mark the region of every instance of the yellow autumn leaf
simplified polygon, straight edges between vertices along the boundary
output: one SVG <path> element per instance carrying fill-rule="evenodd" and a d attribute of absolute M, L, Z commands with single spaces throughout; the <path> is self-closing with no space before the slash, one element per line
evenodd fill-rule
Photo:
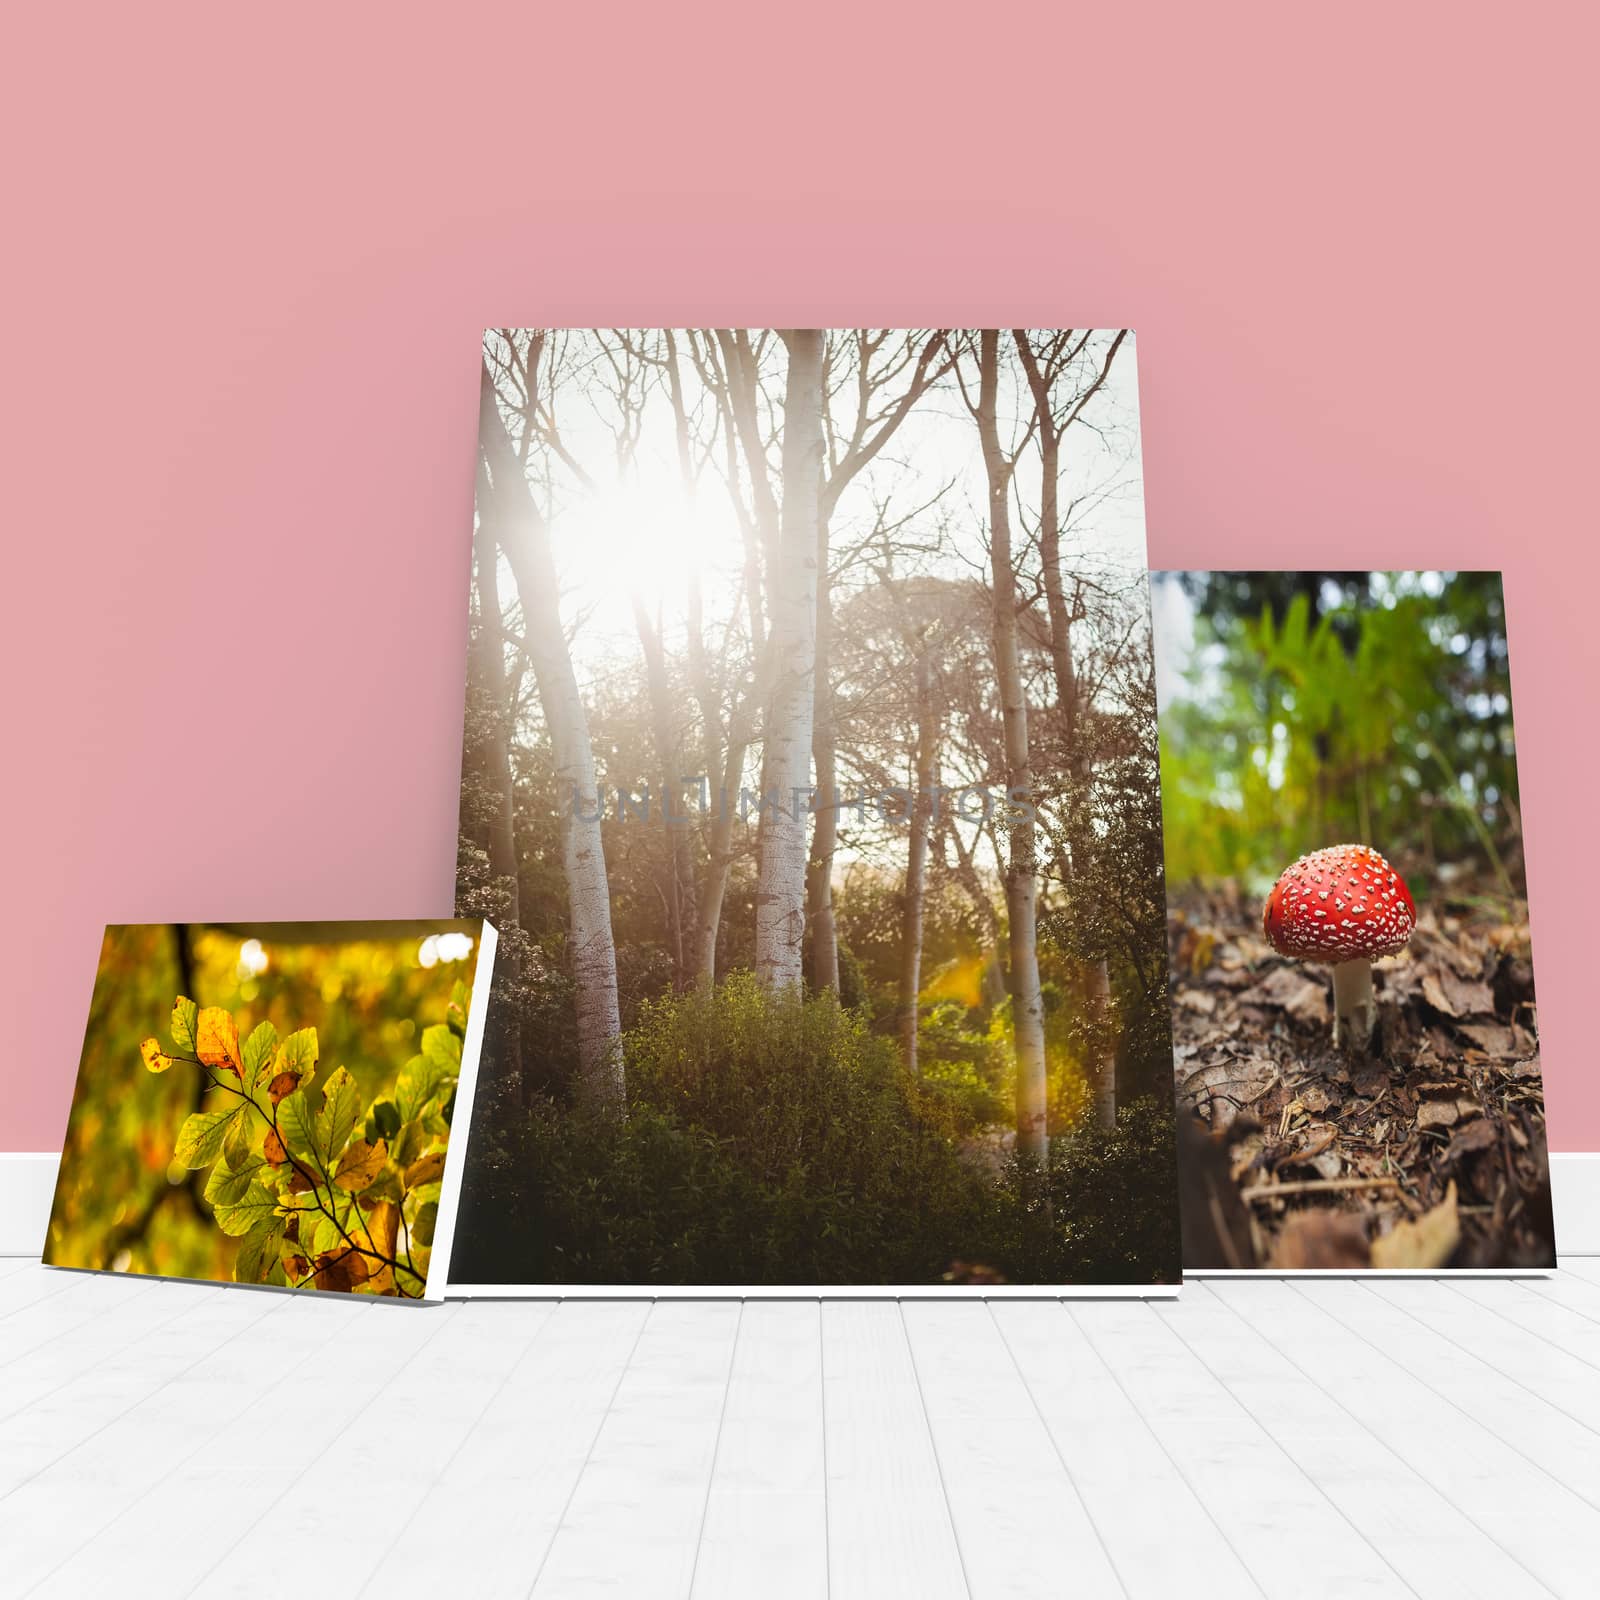
<path fill-rule="evenodd" d="M 240 1055 L 237 1023 L 230 1012 L 221 1007 L 205 1007 L 200 1011 L 196 1033 L 196 1054 L 202 1063 L 213 1068 L 224 1067 L 240 1077 Z"/>
<path fill-rule="evenodd" d="M 339 1161 L 334 1180 L 335 1187 L 354 1193 L 365 1189 L 373 1182 L 387 1160 L 388 1150 L 386 1142 L 381 1140 L 369 1145 L 365 1140 L 357 1140 L 349 1146 Z"/>
<path fill-rule="evenodd" d="M 445 1151 L 435 1151 L 421 1157 L 405 1170 L 403 1180 L 405 1189 L 410 1190 L 441 1178 L 445 1162 Z"/>
<path fill-rule="evenodd" d="M 147 1069 L 154 1073 L 165 1072 L 173 1065 L 172 1057 L 162 1051 L 158 1040 L 154 1036 L 142 1040 L 140 1047 L 141 1056 Z"/>

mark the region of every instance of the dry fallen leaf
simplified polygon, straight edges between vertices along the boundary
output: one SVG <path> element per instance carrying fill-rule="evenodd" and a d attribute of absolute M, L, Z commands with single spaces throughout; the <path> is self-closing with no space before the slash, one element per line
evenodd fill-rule
<path fill-rule="evenodd" d="M 1437 971 L 1425 974 L 1422 980 L 1422 992 L 1429 1005 L 1451 1017 L 1492 1016 L 1495 1010 L 1493 994 L 1487 983 L 1460 977 L 1451 967 L 1441 967 Z"/>
<path fill-rule="evenodd" d="M 1399 1222 L 1390 1232 L 1373 1241 L 1371 1248 L 1372 1266 L 1382 1269 L 1432 1270 L 1446 1265 L 1460 1241 L 1460 1229 L 1456 1185 L 1452 1179 L 1442 1201 L 1418 1218 Z"/>
<path fill-rule="evenodd" d="M 1290 966 L 1278 966 L 1254 987 L 1240 995 L 1240 1004 L 1276 1007 L 1283 1010 L 1295 1021 L 1310 1025 L 1327 1025 L 1330 1015 L 1326 991 L 1322 985 Z"/>
<path fill-rule="evenodd" d="M 1211 1064 L 1190 1074 L 1181 1085 L 1181 1097 L 1184 1103 L 1197 1106 L 1208 1114 L 1214 1126 L 1221 1127 L 1231 1121 L 1237 1110 L 1258 1100 L 1278 1081 L 1278 1073 L 1269 1060 L 1235 1060 Z"/>
<path fill-rule="evenodd" d="M 1457 1160 L 1464 1156 L 1491 1148 L 1496 1142 L 1495 1130 L 1492 1124 L 1481 1117 L 1468 1123 L 1453 1135 L 1446 1153 L 1446 1160 Z"/>
<path fill-rule="evenodd" d="M 1279 1235 L 1269 1265 L 1279 1270 L 1337 1270 L 1365 1268 L 1372 1264 L 1364 1222 L 1359 1216 L 1348 1213 L 1327 1211 L 1305 1211 L 1292 1216 Z"/>

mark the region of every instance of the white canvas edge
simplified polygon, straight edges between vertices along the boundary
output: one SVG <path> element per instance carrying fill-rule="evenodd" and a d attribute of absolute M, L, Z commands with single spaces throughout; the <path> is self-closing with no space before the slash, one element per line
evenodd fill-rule
<path fill-rule="evenodd" d="M 1102 1299 L 1176 1299 L 1182 1285 L 1101 1285 L 1058 1287 L 1047 1285 L 805 1285 L 801 1286 L 725 1285 L 681 1286 L 651 1285 L 523 1284 L 449 1284 L 446 1299 L 677 1300 L 955 1300 L 1021 1299 L 1048 1301 Z"/>
<path fill-rule="evenodd" d="M 435 1229 L 423 1299 L 436 1302 L 446 1297 L 450 1287 L 448 1274 L 457 1222 L 483 1044 L 498 935 L 492 923 L 482 919 L 472 992 L 452 1117 L 452 1136 L 447 1150 Z"/>

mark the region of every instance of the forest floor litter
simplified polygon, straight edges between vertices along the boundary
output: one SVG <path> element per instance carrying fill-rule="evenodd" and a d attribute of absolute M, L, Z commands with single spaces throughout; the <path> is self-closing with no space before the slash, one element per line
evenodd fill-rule
<path fill-rule="evenodd" d="M 1378 1023 L 1365 1053 L 1333 1046 L 1330 968 L 1278 958 L 1262 936 L 1259 905 L 1230 883 L 1174 891 L 1169 918 L 1173 993 L 1174 1061 L 1180 1118 L 1186 1267 L 1301 1269 L 1530 1267 L 1555 1264 L 1527 908 L 1464 881 L 1419 910 L 1418 926 L 1406 952 L 1374 967 Z"/>

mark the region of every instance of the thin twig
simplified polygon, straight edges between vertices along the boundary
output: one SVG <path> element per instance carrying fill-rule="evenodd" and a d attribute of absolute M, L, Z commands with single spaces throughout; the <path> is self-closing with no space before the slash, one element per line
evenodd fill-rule
<path fill-rule="evenodd" d="M 1269 1198 L 1295 1194 L 1350 1191 L 1400 1187 L 1399 1180 L 1389 1177 L 1299 1181 L 1283 1184 L 1262 1185 L 1240 1190 L 1245 1199 Z"/>

